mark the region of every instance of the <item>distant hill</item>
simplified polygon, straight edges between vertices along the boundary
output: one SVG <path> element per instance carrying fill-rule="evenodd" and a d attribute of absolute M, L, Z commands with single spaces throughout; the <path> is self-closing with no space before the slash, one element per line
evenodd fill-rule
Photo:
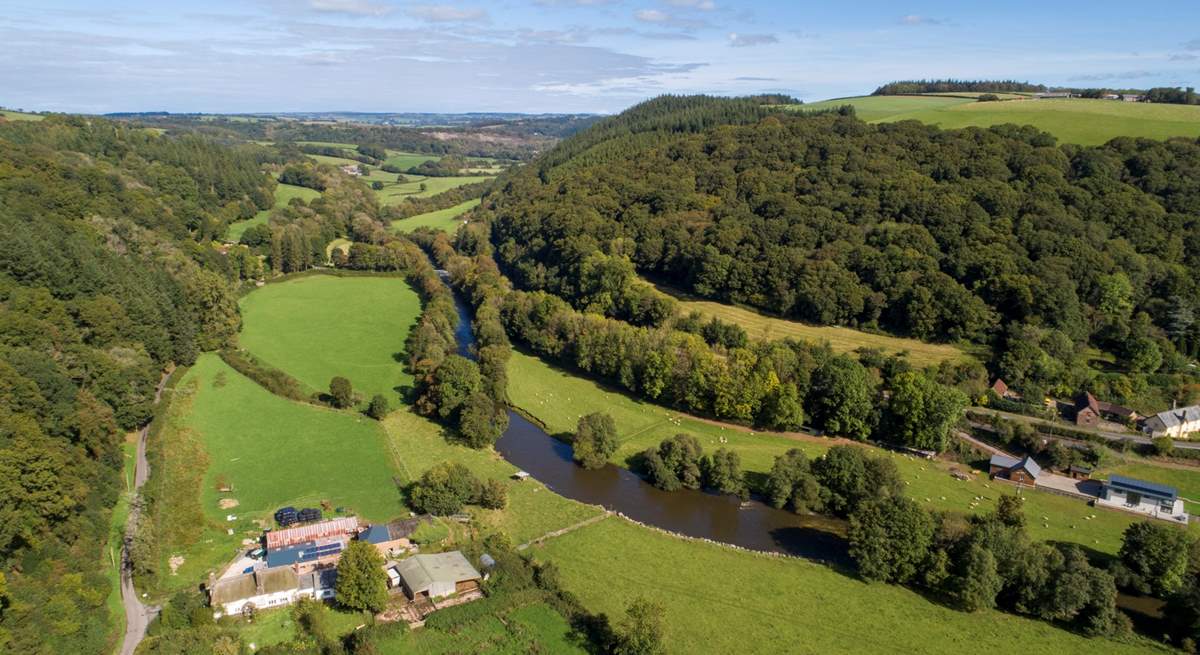
<path fill-rule="evenodd" d="M 1163 139 L 1175 136 L 1200 137 L 1200 106 L 1139 103 L 1079 98 L 1065 99 L 1008 99 L 1002 102 L 981 102 L 959 95 L 929 95 L 895 96 L 876 95 L 836 99 L 796 106 L 797 110 L 807 111 L 852 105 L 862 120 L 875 123 L 914 120 L 944 128 L 981 127 L 1010 123 L 1033 126 L 1050 133 L 1063 142 L 1084 145 L 1100 145 L 1115 137 L 1126 136 Z"/>

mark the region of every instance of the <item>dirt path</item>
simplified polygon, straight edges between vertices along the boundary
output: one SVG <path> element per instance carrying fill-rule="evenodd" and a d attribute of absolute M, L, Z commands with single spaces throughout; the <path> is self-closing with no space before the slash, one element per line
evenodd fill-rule
<path fill-rule="evenodd" d="M 122 550 L 121 593 L 126 619 L 126 627 L 120 655 L 133 655 L 137 647 L 144 638 L 150 621 L 157 615 L 159 608 L 143 604 L 138 596 L 132 577 L 132 563 L 129 553 L 129 546 L 136 531 L 141 509 L 140 490 L 149 477 L 149 466 L 146 454 L 146 448 L 150 423 L 140 430 L 138 439 L 135 466 L 133 497 L 130 504 L 130 512 L 126 522 L 124 544 Z M 155 396 L 155 406 L 159 403 L 170 373 L 164 373 L 157 386 Z"/>

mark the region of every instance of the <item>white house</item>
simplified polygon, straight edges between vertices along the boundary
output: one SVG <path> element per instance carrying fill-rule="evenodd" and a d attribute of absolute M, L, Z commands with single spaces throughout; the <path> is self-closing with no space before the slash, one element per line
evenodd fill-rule
<path fill-rule="evenodd" d="M 1143 424 L 1143 431 L 1153 437 L 1168 436 L 1175 439 L 1185 439 L 1192 433 L 1200 432 L 1200 406 L 1194 405 L 1160 412 L 1146 419 Z"/>
<path fill-rule="evenodd" d="M 1186 524 L 1190 518 L 1184 509 L 1184 500 L 1178 497 L 1177 489 L 1164 485 L 1112 474 L 1104 484 L 1100 497 L 1095 501 L 1098 505 L 1111 507 L 1162 519 Z"/>
<path fill-rule="evenodd" d="M 256 569 L 251 573 L 228 578 L 209 584 L 210 607 L 216 610 L 215 615 L 235 615 L 243 612 L 249 607 L 258 610 L 286 606 L 306 597 L 322 600 L 332 598 L 335 592 L 336 569 L 325 569 L 299 575 L 290 567 Z"/>

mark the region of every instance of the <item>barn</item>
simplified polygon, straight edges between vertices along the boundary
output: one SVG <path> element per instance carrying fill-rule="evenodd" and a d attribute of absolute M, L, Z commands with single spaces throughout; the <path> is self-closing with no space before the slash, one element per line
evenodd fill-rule
<path fill-rule="evenodd" d="M 444 553 L 416 555 L 401 561 L 394 567 L 407 596 L 414 600 L 420 596 L 435 599 L 478 588 L 482 576 L 458 550 Z"/>

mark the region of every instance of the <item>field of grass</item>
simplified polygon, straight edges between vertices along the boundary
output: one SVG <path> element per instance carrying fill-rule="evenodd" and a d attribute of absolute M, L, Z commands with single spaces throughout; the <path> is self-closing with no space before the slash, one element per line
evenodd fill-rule
<path fill-rule="evenodd" d="M 9 121 L 40 121 L 44 119 L 44 115 L 13 111 L 11 110 L 0 110 L 0 116 Z"/>
<path fill-rule="evenodd" d="M 445 655 L 465 653 L 493 653 L 507 655 L 519 655 L 530 653 L 553 655 L 585 654 L 584 650 L 570 640 L 571 629 L 564 617 L 544 602 L 536 602 L 495 615 L 487 614 L 451 632 L 427 626 L 406 634 L 397 632 L 376 644 L 378 652 L 390 655 Z M 465 605 L 440 611 L 448 613 L 470 610 Z"/>
<path fill-rule="evenodd" d="M 480 204 L 480 199 L 473 199 L 452 207 L 393 221 L 390 227 L 396 232 L 410 232 L 423 227 L 454 233 L 462 223 L 459 217 Z"/>
<path fill-rule="evenodd" d="M 752 482 L 768 474 L 775 457 L 794 447 L 802 449 L 811 457 L 821 456 L 835 441 L 773 433 L 742 431 L 705 421 L 616 392 L 549 365 L 537 358 L 515 352 L 508 365 L 510 402 L 546 425 L 551 434 L 573 432 L 580 416 L 599 410 L 610 414 L 616 424 L 621 444 L 611 461 L 627 467 L 629 458 L 680 432 L 696 437 L 707 452 L 723 446 L 737 451 Z M 1115 554 L 1119 549 L 1123 530 L 1138 518 L 1133 515 L 1114 510 L 1091 507 L 1079 500 L 1037 491 L 1023 493 L 1031 536 L 1037 539 L 1073 542 L 1102 553 Z M 977 472 L 971 480 L 963 481 L 951 476 L 951 469 L 965 470 L 969 467 L 925 460 L 873 447 L 874 453 L 894 459 L 910 496 L 929 509 L 976 513 L 991 512 L 1000 494 L 1014 492 L 1010 486 L 988 480 L 986 474 Z"/>
<path fill-rule="evenodd" d="M 1055 655 L 1074 652 L 1132 653 L 1153 651 L 1155 645 L 1137 639 L 1128 643 L 1088 639 L 1045 623 L 994 611 L 967 613 L 949 609 L 899 586 L 866 583 L 815 563 L 752 555 L 708 544 L 681 540 L 641 528 L 614 517 L 549 541 L 533 550 L 538 559 L 556 563 L 566 589 L 576 594 L 591 612 L 603 612 L 617 620 L 631 601 L 641 596 L 660 603 L 666 608 L 666 640 L 669 653 L 930 653 L 960 654 L 1006 651 L 1019 634 L 1022 652 Z"/>
<path fill-rule="evenodd" d="M 156 526 L 162 548 L 159 574 L 150 587 L 160 593 L 191 587 L 232 558 L 243 546 L 242 539 L 257 537 L 275 509 L 282 505 L 313 506 L 325 501 L 377 522 L 402 515 L 401 496 L 392 479 L 395 472 L 379 424 L 362 416 L 290 401 L 274 395 L 230 368 L 214 354 L 203 354 L 179 383 L 154 449 L 165 454 L 161 465 L 153 460 L 148 490 L 162 499 Z M 236 507 L 222 509 L 218 503 L 225 497 L 238 501 Z M 173 574 L 169 562 L 175 556 L 183 558 Z M 233 488 L 228 494 L 217 491 L 224 484 Z"/>
<path fill-rule="evenodd" d="M 264 286 L 243 297 L 240 302 L 244 326 L 239 339 L 242 346 L 266 362 L 287 372 L 314 390 L 327 390 L 331 378 L 339 375 L 348 378 L 365 403 L 375 394 L 384 394 L 394 407 L 400 400 L 397 389 L 409 386 L 412 380 L 395 356 L 402 352 L 407 334 L 416 321 L 421 309 L 418 297 L 402 278 L 311 276 Z"/>
<path fill-rule="evenodd" d="M 698 312 L 706 317 L 716 317 L 726 322 L 734 323 L 743 327 L 751 338 L 765 340 L 791 338 L 815 342 L 828 342 L 836 353 L 852 352 L 859 348 L 876 348 L 888 354 L 907 352 L 909 361 L 917 367 L 936 365 L 943 361 L 954 361 L 972 359 L 971 355 L 960 348 L 952 345 L 927 343 L 914 339 L 870 333 L 846 327 L 830 326 L 816 326 L 795 321 L 766 316 L 752 309 L 684 296 L 674 289 L 656 285 L 659 290 L 675 297 L 679 304 L 681 313 Z"/>
<path fill-rule="evenodd" d="M 234 222 L 229 226 L 226 239 L 236 243 L 248 228 L 254 225 L 266 224 L 272 211 L 279 208 L 286 207 L 292 198 L 299 198 L 307 202 L 320 196 L 320 192 L 309 188 L 286 184 L 278 184 L 274 192 L 275 202 L 272 209 L 259 211 L 253 218 L 247 220 Z"/>
<path fill-rule="evenodd" d="M 408 406 L 391 413 L 383 423 L 393 458 L 400 463 L 401 475 L 405 480 L 415 480 L 426 470 L 443 461 L 455 461 L 467 466 L 478 478 L 503 480 L 508 488 L 508 504 L 504 510 L 487 510 L 472 506 L 473 526 L 481 533 L 504 532 L 516 543 L 525 543 L 552 531 L 578 523 L 601 513 L 601 508 L 584 505 L 557 495 L 535 480 L 516 481 L 509 479 L 518 470 L 492 450 L 476 450 L 448 441 L 442 428 L 431 421 L 413 413 Z"/>
<path fill-rule="evenodd" d="M 801 110 L 823 109 L 848 104 L 854 105 L 860 117 L 869 122 L 891 122 L 911 119 L 948 128 L 975 126 L 983 127 L 1007 123 L 1033 125 L 1056 136 L 1060 141 L 1085 145 L 1097 145 L 1119 136 L 1128 136 L 1164 139 L 1173 136 L 1200 137 L 1200 107 L 1194 106 L 1126 102 L 1094 99 L 1073 99 L 1021 100 L 981 103 L 970 99 L 941 96 L 866 96 L 830 100 L 796 107 Z"/>
<path fill-rule="evenodd" d="M 248 645 L 253 644 L 255 650 L 268 646 L 285 642 L 290 640 L 296 635 L 297 627 L 292 607 L 283 607 L 255 612 L 254 622 L 237 621 L 235 627 L 243 642 Z M 324 616 L 324 626 L 332 636 L 340 637 L 348 634 L 369 621 L 369 617 L 357 612 L 339 610 L 326 605 L 322 612 Z"/>
<path fill-rule="evenodd" d="M 397 183 L 395 174 L 390 174 L 376 169 L 371 171 L 371 175 L 364 178 L 369 183 L 378 179 L 384 182 L 385 188 L 376 192 L 379 202 L 385 206 L 396 204 L 409 197 L 429 197 L 457 187 L 487 180 L 492 177 L 478 175 L 451 177 L 423 177 L 406 174 L 407 182 Z M 423 183 L 426 187 L 425 191 L 420 190 Z"/>
<path fill-rule="evenodd" d="M 385 165 L 393 165 L 405 170 L 415 166 L 418 166 L 427 161 L 440 161 L 440 156 L 430 154 L 410 153 L 400 151 L 388 150 L 388 157 L 384 162 Z"/>

